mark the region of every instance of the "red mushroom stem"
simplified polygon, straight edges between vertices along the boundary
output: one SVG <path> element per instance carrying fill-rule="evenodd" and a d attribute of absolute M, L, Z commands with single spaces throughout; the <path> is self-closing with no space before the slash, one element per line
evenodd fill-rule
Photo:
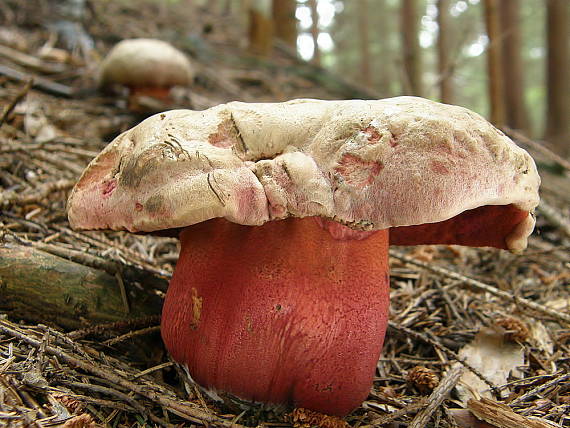
<path fill-rule="evenodd" d="M 181 254 L 169 287 L 163 311 L 162 336 L 174 359 L 186 366 L 193 379 L 206 388 L 229 392 L 243 399 L 302 407 L 329 414 L 343 416 L 360 405 L 369 392 L 387 326 L 389 305 L 388 231 L 334 237 L 313 218 L 277 220 L 258 227 L 243 226 L 219 219 L 185 228 L 181 234 Z"/>
<path fill-rule="evenodd" d="M 149 98 L 159 103 L 157 106 L 163 104 L 167 106 L 174 102 L 171 95 L 171 86 L 145 86 L 141 87 L 137 86 L 129 86 L 128 105 L 128 109 L 135 112 L 139 112 L 143 113 L 148 110 L 148 103 L 141 103 L 141 98 Z"/>

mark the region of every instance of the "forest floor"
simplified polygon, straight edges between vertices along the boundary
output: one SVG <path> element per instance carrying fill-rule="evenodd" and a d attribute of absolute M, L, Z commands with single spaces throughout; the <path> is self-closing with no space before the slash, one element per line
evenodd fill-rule
<path fill-rule="evenodd" d="M 343 421 L 319 416 L 298 408 L 282 415 L 261 409 L 244 410 L 213 402 L 188 380 L 165 352 L 159 336 L 159 310 L 97 325 L 78 309 L 74 320 L 36 310 L 32 301 L 22 307 L 1 296 L 10 288 L 6 278 L 27 279 L 34 267 L 22 268 L 24 261 L 0 266 L 0 426 L 74 427 L 91 426 L 295 426 L 524 427 L 570 427 L 570 164 L 553 153 L 547 147 L 513 131 L 504 130 L 535 157 L 543 180 L 536 230 L 524 255 L 497 250 L 442 246 L 425 246 L 391 249 L 391 306 L 389 330 L 368 400 Z M 121 38 L 156 37 L 170 41 L 190 55 L 196 67 L 195 85 L 179 95 L 176 107 L 203 109 L 231 100 L 252 101 L 279 101 L 301 97 L 333 99 L 372 98 L 378 95 L 297 59 L 286 48 L 278 46 L 270 59 L 259 59 L 246 54 L 241 43 L 242 38 L 230 16 L 213 15 L 202 9 L 155 2 L 93 2 L 86 30 L 95 43 L 92 49 L 78 43 L 75 49 L 64 48 L 65 37 L 54 27 L 42 1 L 7 0 L 0 7 L 0 188 L 0 252 L 54 264 L 47 274 L 34 277 L 32 287 L 49 289 L 53 275 L 66 275 L 69 262 L 106 275 L 119 286 L 128 313 L 128 299 L 143 291 L 161 299 L 178 253 L 177 239 L 115 232 L 77 232 L 70 230 L 65 211 L 66 196 L 86 165 L 112 138 L 140 121 L 143 116 L 128 111 L 124 98 L 101 95 L 96 89 L 96 69 L 101 57 Z M 77 34 L 66 41 L 78 41 Z"/>

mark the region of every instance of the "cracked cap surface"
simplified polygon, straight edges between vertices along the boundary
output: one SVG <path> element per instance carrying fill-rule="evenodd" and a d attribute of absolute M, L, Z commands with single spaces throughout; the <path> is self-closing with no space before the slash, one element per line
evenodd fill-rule
<path fill-rule="evenodd" d="M 259 225 L 268 221 L 290 217 L 318 216 L 334 220 L 355 229 L 367 231 L 445 221 L 465 211 L 488 205 L 511 205 L 529 214 L 506 239 L 508 249 L 523 250 L 534 225 L 533 210 L 539 203 L 538 189 L 540 181 L 533 158 L 480 116 L 464 108 L 413 97 L 398 97 L 375 101 L 352 100 L 344 101 L 296 100 L 283 103 L 228 103 L 203 111 L 175 110 L 157 114 L 117 137 L 87 167 L 68 199 L 68 214 L 72 227 L 80 229 L 107 229 L 149 232 L 187 226 L 220 216 L 243 225 Z"/>

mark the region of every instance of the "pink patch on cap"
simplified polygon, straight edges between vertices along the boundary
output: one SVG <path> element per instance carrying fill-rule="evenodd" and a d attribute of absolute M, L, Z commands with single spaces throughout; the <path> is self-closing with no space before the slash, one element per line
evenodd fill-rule
<path fill-rule="evenodd" d="M 435 160 L 431 162 L 430 166 L 430 170 L 438 174 L 443 174 L 441 175 L 449 174 L 450 172 L 448 168 L 443 162 Z"/>
<path fill-rule="evenodd" d="M 115 189 L 117 187 L 117 183 L 116 179 L 113 179 L 105 181 L 102 184 L 102 195 L 106 197 L 109 197 Z"/>
<path fill-rule="evenodd" d="M 377 161 L 367 161 L 353 154 L 345 153 L 339 161 L 335 171 L 341 175 L 347 183 L 361 188 L 373 183 L 374 177 L 379 174 L 383 167 L 381 163 Z"/>
<path fill-rule="evenodd" d="M 238 133 L 232 121 L 230 120 L 225 120 L 218 125 L 217 132 L 210 134 L 208 138 L 208 142 L 212 145 L 219 148 L 229 148 L 233 146 L 238 140 Z"/>
<path fill-rule="evenodd" d="M 378 129 L 371 125 L 362 130 L 366 135 L 369 143 L 374 143 L 378 142 L 381 138 L 381 136 L 382 136 L 378 130 Z"/>

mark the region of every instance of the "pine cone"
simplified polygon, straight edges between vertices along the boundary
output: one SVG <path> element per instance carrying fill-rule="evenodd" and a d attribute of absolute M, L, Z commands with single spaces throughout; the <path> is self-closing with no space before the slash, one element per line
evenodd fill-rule
<path fill-rule="evenodd" d="M 507 318 L 502 318 L 495 321 L 496 324 L 505 330 L 505 339 L 510 341 L 517 342 L 525 342 L 529 338 L 530 334 L 528 329 L 524 323 L 520 320 L 515 318 L 509 317 L 505 317 Z"/>
<path fill-rule="evenodd" d="M 432 370 L 425 367 L 420 366 L 416 366 L 408 372 L 407 381 L 415 386 L 422 392 L 427 392 L 433 390 L 439 383 L 439 377 Z"/>

